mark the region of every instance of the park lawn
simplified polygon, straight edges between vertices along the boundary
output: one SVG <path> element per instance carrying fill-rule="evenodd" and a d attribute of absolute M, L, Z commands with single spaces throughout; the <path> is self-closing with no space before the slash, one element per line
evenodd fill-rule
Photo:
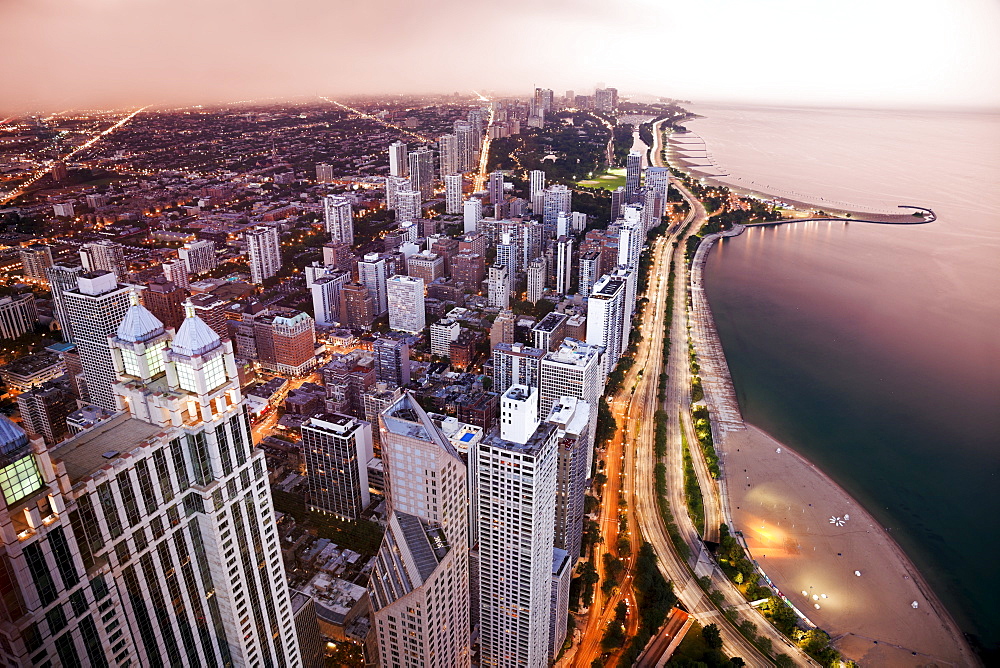
<path fill-rule="evenodd" d="M 593 188 L 599 188 L 610 191 L 613 191 L 619 187 L 625 185 L 625 169 L 615 168 L 617 169 L 610 169 L 589 179 L 578 181 L 576 185 Z"/>

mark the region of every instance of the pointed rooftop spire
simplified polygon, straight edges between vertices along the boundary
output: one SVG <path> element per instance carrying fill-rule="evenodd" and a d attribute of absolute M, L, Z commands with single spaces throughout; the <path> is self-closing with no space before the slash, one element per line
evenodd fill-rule
<path fill-rule="evenodd" d="M 116 334 L 119 339 L 133 343 L 145 342 L 165 332 L 164 324 L 146 308 L 139 303 L 138 294 L 134 291 L 130 291 L 130 299 L 132 304 L 126 312 L 122 321 L 118 326 Z"/>
<path fill-rule="evenodd" d="M 184 304 L 185 318 L 173 339 L 171 349 L 175 352 L 188 356 L 199 355 L 221 346 L 221 339 L 207 324 L 196 315 L 195 309 L 190 300 L 186 300 Z"/>

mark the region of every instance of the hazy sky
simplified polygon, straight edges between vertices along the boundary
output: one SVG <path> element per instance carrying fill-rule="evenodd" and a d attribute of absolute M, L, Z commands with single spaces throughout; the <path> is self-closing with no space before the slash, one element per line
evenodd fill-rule
<path fill-rule="evenodd" d="M 776 103 L 896 106 L 959 106 L 1000 107 L 1000 2 L 993 0 L 389 0 L 0 0 L 0 110 L 36 109 L 230 101 L 271 96 L 487 90 L 524 93 L 534 85 L 587 92 L 598 82 L 616 86 L 624 93 L 644 93 L 703 101 L 731 100 Z"/>

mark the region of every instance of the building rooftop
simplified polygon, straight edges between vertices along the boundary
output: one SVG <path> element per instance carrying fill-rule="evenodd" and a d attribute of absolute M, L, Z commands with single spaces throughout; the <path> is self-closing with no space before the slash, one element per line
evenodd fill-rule
<path fill-rule="evenodd" d="M 123 412 L 110 419 L 100 422 L 92 428 L 82 432 L 50 451 L 53 459 L 63 461 L 70 479 L 73 484 L 81 480 L 160 433 L 164 432 L 163 428 L 133 418 Z"/>
<path fill-rule="evenodd" d="M 117 338 L 131 343 L 135 343 L 147 341 L 164 332 L 164 324 L 150 311 L 140 304 L 136 303 L 127 310 L 123 319 L 116 331 Z"/>
<path fill-rule="evenodd" d="M 564 313 L 550 312 L 535 325 L 534 330 L 546 332 L 552 332 L 567 320 L 568 316 Z"/>

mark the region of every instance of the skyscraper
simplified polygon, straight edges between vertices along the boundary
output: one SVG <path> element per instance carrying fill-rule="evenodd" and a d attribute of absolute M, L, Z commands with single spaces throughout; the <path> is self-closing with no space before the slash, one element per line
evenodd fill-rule
<path fill-rule="evenodd" d="M 646 182 L 646 186 L 650 188 L 657 199 L 653 215 L 657 222 L 664 215 L 665 207 L 668 198 L 669 180 L 670 173 L 668 168 L 662 167 L 651 166 L 647 168 L 645 176 Z"/>
<path fill-rule="evenodd" d="M 399 201 L 398 193 L 410 189 L 410 183 L 408 177 L 396 176 L 387 176 L 385 182 L 386 204 L 387 209 L 397 210 Z"/>
<path fill-rule="evenodd" d="M 646 234 L 643 222 L 643 207 L 636 205 L 627 205 L 623 211 L 624 219 L 621 224 L 619 232 L 618 257 L 618 266 L 630 269 L 625 299 L 625 308 L 626 318 L 630 319 L 634 311 L 637 286 L 637 278 L 642 246 L 645 240 Z"/>
<path fill-rule="evenodd" d="M 407 145 L 399 141 L 391 143 L 388 150 L 389 158 L 389 175 L 397 177 L 405 177 L 409 175 L 408 162 L 408 154 Z"/>
<path fill-rule="evenodd" d="M 579 283 L 577 293 L 581 295 L 590 295 L 593 286 L 601 275 L 601 252 L 597 250 L 590 250 L 580 255 L 579 263 Z"/>
<path fill-rule="evenodd" d="M 185 262 L 179 259 L 169 260 L 162 263 L 164 273 L 164 277 L 178 287 L 186 290 L 190 284 L 187 266 Z"/>
<path fill-rule="evenodd" d="M 591 408 L 587 402 L 573 396 L 561 396 L 553 404 L 548 421 L 556 426 L 557 471 L 556 512 L 554 546 L 568 552 L 574 562 L 581 554 L 586 486 L 589 473 L 587 466 L 588 454 L 592 447 L 589 430 Z"/>
<path fill-rule="evenodd" d="M 302 443 L 309 489 L 309 509 L 349 520 L 357 520 L 370 502 L 368 478 L 368 463 L 373 456 L 372 428 L 370 423 L 343 414 L 320 414 L 310 418 L 301 428 Z"/>
<path fill-rule="evenodd" d="M 314 317 L 317 324 L 324 325 L 331 325 L 335 323 L 343 323 L 345 319 L 342 309 L 342 292 L 343 286 L 350 282 L 351 276 L 349 272 L 329 272 L 317 279 L 310 287 L 312 294 Z"/>
<path fill-rule="evenodd" d="M 503 201 L 505 192 L 504 185 L 504 175 L 502 171 L 494 171 L 490 173 L 487 186 L 491 205 L 496 205 Z"/>
<path fill-rule="evenodd" d="M 410 349 L 408 344 L 405 340 L 379 336 L 373 343 L 373 358 L 377 382 L 396 387 L 402 387 L 410 383 Z"/>
<path fill-rule="evenodd" d="M 470 665 L 469 558 L 466 509 L 469 502 L 466 465 L 455 448 L 409 393 L 404 394 L 380 415 L 382 458 L 387 480 L 388 522 L 369 583 L 372 612 L 372 625 L 382 666 L 413 668 L 442 666 L 464 668 Z"/>
<path fill-rule="evenodd" d="M 465 172 L 475 169 L 475 156 L 477 149 L 477 141 L 472 124 L 467 121 L 455 121 L 454 126 L 454 130 L 457 141 L 459 157 L 459 167 L 458 171 Z"/>
<path fill-rule="evenodd" d="M 604 346 L 603 371 L 605 379 L 615 367 L 625 347 L 622 342 L 627 340 L 629 329 L 626 325 L 627 306 L 625 302 L 627 287 L 627 278 L 609 274 L 601 277 L 594 286 L 588 300 L 587 323 L 587 344 Z"/>
<path fill-rule="evenodd" d="M 463 205 L 464 223 L 463 231 L 466 233 L 473 233 L 477 231 L 479 223 L 483 218 L 482 200 L 476 197 L 474 197 L 464 201 Z"/>
<path fill-rule="evenodd" d="M 106 240 L 101 241 L 84 244 L 79 251 L 82 265 L 88 272 L 107 271 L 115 273 L 118 281 L 125 281 L 128 276 L 128 270 L 125 262 L 123 245 Z"/>
<path fill-rule="evenodd" d="M 499 342 L 492 347 L 493 373 L 493 391 L 501 394 L 514 385 L 521 385 L 537 389 L 539 386 L 541 361 L 547 351 L 527 346 L 521 343 Z"/>
<path fill-rule="evenodd" d="M 34 296 L 31 292 L 0 298 L 0 339 L 17 338 L 33 330 L 38 321 L 38 314 Z"/>
<path fill-rule="evenodd" d="M 91 272 L 79 275 L 77 287 L 63 292 L 67 317 L 79 355 L 90 398 L 93 403 L 109 410 L 117 409 L 112 387 L 116 378 L 107 336 L 113 335 L 132 303 L 133 288 L 119 284 L 113 272 Z"/>
<path fill-rule="evenodd" d="M 510 296 L 510 281 L 508 269 L 505 265 L 493 265 L 489 268 L 488 283 L 488 302 L 490 306 L 497 307 L 503 309 L 509 308 Z"/>
<path fill-rule="evenodd" d="M 527 300 L 534 304 L 540 300 L 544 292 L 546 284 L 547 266 L 545 257 L 541 256 L 531 261 L 528 266 L 527 271 Z"/>
<path fill-rule="evenodd" d="M 544 206 L 543 217 L 544 229 L 549 236 L 555 236 L 559 214 L 562 213 L 570 214 L 572 203 L 572 191 L 565 185 L 558 184 L 550 186 L 543 191 L 544 195 Z"/>
<path fill-rule="evenodd" d="M 367 288 L 373 300 L 375 310 L 374 315 L 377 317 L 387 312 L 387 302 L 386 283 L 388 276 L 387 258 L 376 253 L 368 253 L 358 263 L 359 282 Z"/>
<path fill-rule="evenodd" d="M 459 173 L 445 175 L 443 178 L 445 185 L 445 200 L 446 206 L 445 211 L 449 214 L 458 214 L 463 213 L 463 176 Z"/>
<path fill-rule="evenodd" d="M 588 443 L 593 444 L 596 432 L 597 407 L 604 388 L 604 378 L 602 362 L 603 348 L 595 346 L 567 337 L 556 351 L 545 354 L 540 365 L 540 393 L 539 402 L 540 414 L 551 414 L 553 406 L 563 397 L 572 396 L 584 401 L 590 406 L 587 435 Z M 586 474 L 589 479 L 592 466 L 593 448 L 588 446 Z"/>
<path fill-rule="evenodd" d="M 71 266 L 56 264 L 47 268 L 46 272 L 51 292 L 54 310 L 54 314 L 62 332 L 65 341 L 70 342 L 74 340 L 71 320 L 68 315 L 64 293 L 68 290 L 76 289 L 78 285 L 78 277 L 86 272 L 82 266 Z"/>
<path fill-rule="evenodd" d="M 568 295 L 571 281 L 572 261 L 572 251 L 573 241 L 571 237 L 565 236 L 560 236 L 556 243 L 556 274 L 555 291 L 558 295 Z"/>
<path fill-rule="evenodd" d="M 641 151 L 633 149 L 628 153 L 626 164 L 626 173 L 625 196 L 627 202 L 632 202 L 638 193 L 641 184 L 642 166 L 642 155 Z"/>
<path fill-rule="evenodd" d="M 618 220 L 621 216 L 622 208 L 626 202 L 626 191 L 624 186 L 620 186 L 611 192 L 611 222 Z"/>
<path fill-rule="evenodd" d="M 209 240 L 200 240 L 186 243 L 182 248 L 178 249 L 178 256 L 185 262 L 188 272 L 192 275 L 199 275 L 217 268 L 217 261 L 215 253 L 215 245 L 213 241 Z"/>
<path fill-rule="evenodd" d="M 480 617 L 482 666 L 519 666 L 542 668 L 549 665 L 550 649 L 551 584 L 555 512 L 556 473 L 555 425 L 538 422 L 536 389 L 514 385 L 501 398 L 501 428 L 479 442 L 476 463 L 478 502 Z"/>
<path fill-rule="evenodd" d="M 414 151 L 410 152 L 408 156 L 410 185 L 411 190 L 419 191 L 424 200 L 430 199 L 433 195 L 434 167 L 433 153 L 428 147 L 422 147 Z"/>
<path fill-rule="evenodd" d="M 460 153 L 457 136 L 454 134 L 441 135 L 438 142 L 439 152 L 439 172 L 442 179 L 447 175 L 459 173 L 464 170 L 462 169 Z"/>
<path fill-rule="evenodd" d="M 331 165 L 324 163 L 317 163 L 315 167 L 316 175 L 316 181 L 321 184 L 332 183 L 334 179 L 333 167 Z"/>
<path fill-rule="evenodd" d="M 52 251 L 50 246 L 42 244 L 33 244 L 19 249 L 24 279 L 37 284 L 48 285 L 48 278 L 45 270 L 53 265 Z"/>
<path fill-rule="evenodd" d="M 252 282 L 258 284 L 276 275 L 281 267 L 281 256 L 278 232 L 277 228 L 273 226 L 261 225 L 245 231 L 244 236 L 246 241 Z"/>
<path fill-rule="evenodd" d="M 529 198 L 531 203 L 532 211 L 535 215 L 543 214 L 544 208 L 545 173 L 543 170 L 531 170 L 529 176 Z"/>
<path fill-rule="evenodd" d="M 40 435 L 44 438 L 46 445 L 53 446 L 61 441 L 68 434 L 66 417 L 77 409 L 76 398 L 69 390 L 55 383 L 44 383 L 18 395 L 17 402 L 23 425 L 28 434 Z"/>
<path fill-rule="evenodd" d="M 354 235 L 353 212 L 350 200 L 345 197 L 337 195 L 326 195 L 324 199 L 324 215 L 326 231 L 330 234 L 331 241 L 353 245 L 354 241 Z"/>
<path fill-rule="evenodd" d="M 396 193 L 396 218 L 397 222 L 415 221 L 422 217 L 422 195 L 420 191 L 416 190 L 401 190 Z"/>
<path fill-rule="evenodd" d="M 344 319 L 343 324 L 351 329 L 362 330 L 369 330 L 375 317 L 375 306 L 374 301 L 367 287 L 360 283 L 347 283 L 341 289 L 343 304 L 342 312 Z"/>
<path fill-rule="evenodd" d="M 417 334 L 421 333 L 425 325 L 425 311 L 424 307 L 425 285 L 422 279 L 404 275 L 394 275 L 386 281 L 386 289 L 390 328 L 399 331 Z"/>

